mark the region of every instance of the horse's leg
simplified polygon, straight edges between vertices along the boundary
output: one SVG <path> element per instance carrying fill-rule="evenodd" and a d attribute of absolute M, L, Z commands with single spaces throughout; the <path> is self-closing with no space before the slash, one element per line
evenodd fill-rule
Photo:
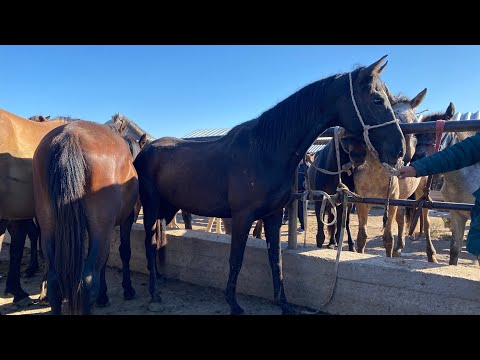
<path fill-rule="evenodd" d="M 366 245 L 367 233 L 366 229 L 368 220 L 368 215 L 371 205 L 363 204 L 356 204 L 359 227 L 357 237 L 357 252 L 363 253 Z"/>
<path fill-rule="evenodd" d="M 325 240 L 324 225 L 322 221 L 321 220 L 320 215 L 321 203 L 317 201 L 315 203 L 315 212 L 317 223 L 317 228 L 316 243 L 318 248 L 322 247 Z"/>
<path fill-rule="evenodd" d="M 282 259 L 280 243 L 280 230 L 282 218 L 282 213 L 279 211 L 265 218 L 264 217 L 266 239 L 270 265 L 271 269 L 274 289 L 274 302 L 281 307 L 283 314 L 294 314 L 295 310 L 288 304 L 285 293 L 283 281 L 282 266 Z"/>
<path fill-rule="evenodd" d="M 39 268 L 38 259 L 38 249 L 39 229 L 31 219 L 28 226 L 28 236 L 30 240 L 31 246 L 30 264 L 29 265 L 25 272 L 25 277 L 33 277 Z"/>
<path fill-rule="evenodd" d="M 225 292 L 225 298 L 231 309 L 231 314 L 236 315 L 244 313 L 243 309 L 239 305 L 236 299 L 236 287 L 238 276 L 242 266 L 245 248 L 249 232 L 254 219 L 252 214 L 248 213 L 237 213 L 232 215 L 232 235 L 229 262 L 229 277 Z M 280 225 L 281 223 L 281 216 L 280 218 Z"/>
<path fill-rule="evenodd" d="M 0 237 L 5 234 L 8 222 L 8 220 L 0 220 Z M 4 238 L 0 239 L 0 248 L 1 250 L 2 246 L 3 239 Z M 2 273 L 1 275 L 0 273 L 0 280 L 3 276 Z"/>
<path fill-rule="evenodd" d="M 429 209 L 424 209 L 422 210 L 423 214 L 422 215 L 424 220 L 423 223 L 424 227 L 424 231 L 426 238 L 426 250 L 428 261 L 431 262 L 438 263 L 437 259 L 436 258 L 436 252 L 430 237 L 430 224 L 428 214 Z"/>
<path fill-rule="evenodd" d="M 255 227 L 253 231 L 253 236 L 256 238 L 261 239 L 262 237 L 263 221 L 262 219 L 258 219 Z"/>
<path fill-rule="evenodd" d="M 450 247 L 450 256 L 449 265 L 458 265 L 458 260 L 463 244 L 464 235 L 466 223 L 466 219 L 461 216 L 457 211 L 451 211 L 450 213 L 452 236 Z"/>
<path fill-rule="evenodd" d="M 51 307 L 52 314 L 57 315 L 61 315 L 61 310 L 63 298 L 61 292 L 58 276 L 54 268 L 53 264 L 55 264 L 55 252 L 53 236 L 53 232 L 49 231 L 49 229 L 44 229 L 46 230 L 42 230 L 42 248 L 47 255 L 48 270 L 47 275 L 47 289 L 48 301 Z"/>
<path fill-rule="evenodd" d="M 183 210 L 181 211 L 183 220 L 185 225 L 185 229 L 193 229 L 192 226 L 192 214 Z"/>
<path fill-rule="evenodd" d="M 122 261 L 123 277 L 122 282 L 122 286 L 124 290 L 124 299 L 129 300 L 133 299 L 135 295 L 135 291 L 132 286 L 131 279 L 129 263 L 131 258 L 131 250 L 130 235 L 133 224 L 133 222 L 135 215 L 133 211 L 128 218 L 120 225 L 120 245 L 119 249 L 120 255 Z"/>
<path fill-rule="evenodd" d="M 397 243 L 393 252 L 393 256 L 396 257 L 400 257 L 402 251 L 405 246 L 404 230 L 405 224 L 405 207 L 401 207 L 397 209 L 396 218 L 396 220 L 398 228 L 398 234 Z"/>
<path fill-rule="evenodd" d="M 114 222 L 108 225 L 108 221 L 101 221 L 102 226 L 99 226 L 100 222 L 92 223 L 91 221 L 87 223 L 88 238 L 89 236 L 88 253 L 86 259 L 82 276 L 82 285 L 81 289 L 82 305 L 82 314 L 91 314 L 92 308 L 98 298 L 100 304 L 104 306 L 108 303 L 108 297 L 106 293 L 107 289 L 104 274 L 106 263 L 108 259 L 110 247 L 110 235 L 113 228 Z M 100 289 L 103 277 L 102 293 L 100 297 Z"/>
<path fill-rule="evenodd" d="M 351 234 L 350 225 L 350 217 L 352 209 L 352 204 L 348 204 L 347 212 L 346 227 L 347 234 L 348 238 L 348 245 L 349 251 L 354 252 L 354 244 L 353 239 Z M 337 211 L 337 215 L 339 214 Z"/>
<path fill-rule="evenodd" d="M 96 306 L 101 307 L 105 307 L 110 305 L 109 300 L 107 293 L 108 288 L 106 282 L 106 265 L 104 265 L 101 270 L 100 273 L 100 277 L 99 294 L 96 300 Z"/>
<path fill-rule="evenodd" d="M 21 288 L 20 281 L 20 275 L 21 263 L 27 232 L 27 228 L 29 220 L 18 220 L 14 221 L 10 221 L 7 226 L 9 232 L 11 236 L 10 253 L 9 270 L 6 283 L 5 293 L 10 293 L 14 295 L 14 303 L 20 304 L 24 305 L 25 301 L 29 302 L 29 295 Z"/>
<path fill-rule="evenodd" d="M 395 206 L 389 206 L 389 213 L 386 225 L 384 230 L 383 237 L 384 246 L 386 250 L 386 256 L 388 257 L 392 257 L 393 253 L 393 243 L 392 226 L 393 220 L 396 216 L 397 207 Z"/>
<path fill-rule="evenodd" d="M 151 297 L 151 303 L 161 303 L 161 298 L 157 291 L 156 261 L 157 254 L 156 243 L 156 237 L 158 212 L 158 208 L 153 199 L 157 199 L 157 196 L 150 193 L 144 186 L 140 186 L 139 190 L 143 208 L 143 213 L 144 219 L 143 219 L 145 234 L 145 252 L 147 260 L 147 267 L 149 271 L 149 290 Z"/>

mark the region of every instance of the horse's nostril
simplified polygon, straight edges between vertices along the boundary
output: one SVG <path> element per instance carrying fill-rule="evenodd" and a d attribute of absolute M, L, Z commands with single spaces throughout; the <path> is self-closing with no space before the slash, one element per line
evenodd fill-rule
<path fill-rule="evenodd" d="M 400 158 L 404 156 L 404 152 L 403 149 L 401 149 L 398 154 L 398 158 Z"/>

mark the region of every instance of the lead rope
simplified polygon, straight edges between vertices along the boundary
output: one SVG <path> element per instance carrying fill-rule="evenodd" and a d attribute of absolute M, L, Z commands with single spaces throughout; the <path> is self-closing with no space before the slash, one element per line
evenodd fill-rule
<path fill-rule="evenodd" d="M 334 295 L 337 283 L 339 262 L 343 244 L 346 221 L 348 202 L 348 195 L 359 198 L 359 196 L 348 189 L 343 183 L 341 179 L 342 168 L 340 162 L 339 141 L 338 139 L 339 127 L 335 127 L 334 132 L 334 137 L 337 162 L 337 172 L 339 179 L 337 193 L 333 196 L 337 200 L 341 197 L 341 202 L 343 206 L 342 216 L 339 240 L 336 259 L 334 267 L 335 278 L 328 298 L 314 314 L 320 313 L 331 301 Z M 358 118 L 363 128 L 363 136 L 367 147 L 376 158 L 379 159 L 378 153 L 373 146 L 369 138 L 369 130 L 385 126 L 395 123 L 399 131 L 402 132 L 397 119 L 392 109 L 390 108 L 391 113 L 394 120 L 385 123 L 374 125 L 368 125 L 364 122 L 356 103 L 353 91 L 352 76 L 350 71 L 349 76 L 350 93 L 353 105 Z M 320 190 L 312 191 L 307 180 L 307 193 L 319 193 L 325 196 L 332 205 L 334 216 L 334 220 L 330 225 L 336 222 L 337 218 L 336 209 L 335 205 L 331 196 Z M 395 168 L 386 163 L 381 163 L 392 176 L 398 175 L 398 167 L 401 163 L 400 161 Z M 325 197 L 322 201 L 322 209 L 324 212 L 325 204 Z M 325 225 L 322 215 L 321 220 Z M 327 170 L 322 170 L 321 171 L 327 173 Z M 306 211 L 304 206 L 304 216 Z M 304 238 L 306 239 L 306 233 Z"/>

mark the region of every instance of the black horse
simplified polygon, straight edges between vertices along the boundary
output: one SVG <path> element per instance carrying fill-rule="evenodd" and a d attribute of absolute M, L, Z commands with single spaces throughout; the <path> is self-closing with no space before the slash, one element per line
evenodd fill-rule
<path fill-rule="evenodd" d="M 161 219 L 161 227 L 170 221 L 179 209 L 203 216 L 232 218 L 232 235 L 230 255 L 230 273 L 224 296 L 233 314 L 240 314 L 244 311 L 236 301 L 236 283 L 242 264 L 249 229 L 255 219 L 263 219 L 274 288 L 274 300 L 281 308 L 284 314 L 294 312 L 287 302 L 283 282 L 280 242 L 280 228 L 282 221 L 282 209 L 291 200 L 294 171 L 302 157 L 317 136 L 331 126 L 343 126 L 349 133 L 360 135 L 364 132 L 363 124 L 380 127 L 370 128 L 369 139 L 383 163 L 396 164 L 405 151 L 405 140 L 396 120 L 379 75 L 384 68 L 383 58 L 368 67 L 360 67 L 348 74 L 334 75 L 306 86 L 255 119 L 243 123 L 231 129 L 228 134 L 215 141 L 187 141 L 175 138 L 160 138 L 145 146 L 134 163 L 139 176 L 139 190 L 144 211 L 145 243 L 150 275 L 149 289 L 152 303 L 161 301 L 155 284 L 156 278 L 155 249 L 157 219 Z"/>
<path fill-rule="evenodd" d="M 338 175 L 332 175 L 316 170 L 319 168 L 332 172 L 338 172 L 335 144 L 332 139 L 326 146 L 316 153 L 313 163 L 309 168 L 308 173 L 308 181 L 312 190 L 321 190 L 331 195 L 336 193 L 338 185 Z M 366 154 L 366 146 L 362 138 L 350 137 L 341 139 L 342 146 L 339 147 L 340 155 L 340 163 L 342 167 L 350 162 L 354 166 L 347 172 L 342 172 L 341 178 L 343 184 L 347 186 L 351 191 L 355 191 L 353 176 L 353 172 L 356 167 L 360 166 L 365 162 Z M 316 239 L 317 247 L 321 248 L 325 240 L 324 225 L 320 217 L 321 205 L 321 201 L 315 201 L 315 211 L 317 222 L 317 232 Z M 330 240 L 328 246 L 335 246 L 339 241 L 341 221 L 337 221 L 336 225 L 334 224 L 328 226 L 330 234 Z M 350 230 L 349 223 L 352 206 L 350 203 L 347 210 L 346 228 L 348 237 L 349 250 L 354 252 L 354 245 Z M 327 202 L 325 209 L 325 214 L 327 214 L 328 223 L 332 223 L 334 216 L 332 206 Z M 343 204 L 336 205 L 336 214 L 342 214 L 343 208 Z"/>

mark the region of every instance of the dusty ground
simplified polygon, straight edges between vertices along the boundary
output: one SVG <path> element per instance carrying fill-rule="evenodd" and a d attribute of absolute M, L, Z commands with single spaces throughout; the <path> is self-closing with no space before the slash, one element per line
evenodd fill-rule
<path fill-rule="evenodd" d="M 137 292 L 137 296 L 134 300 L 127 302 L 123 300 L 121 284 L 121 274 L 115 269 L 109 269 L 107 273 L 108 292 L 111 303 L 109 307 L 95 309 L 95 314 L 133 314 L 137 315 L 156 314 L 210 314 L 214 315 L 229 314 L 229 308 L 224 299 L 223 293 L 220 289 L 207 288 L 174 280 L 164 279 L 160 286 L 164 307 L 164 311 L 160 313 L 152 313 L 147 308 L 149 296 L 147 284 L 148 280 L 146 275 L 138 273 L 132 273 L 132 282 Z M 3 294 L 8 266 L 8 245 L 4 244 L 0 257 L 0 283 L 0 312 L 4 314 L 46 314 L 51 309 L 47 306 L 32 305 L 24 309 L 19 309 L 12 304 L 12 297 L 8 297 Z M 431 230 L 433 242 L 437 252 L 437 258 L 440 264 L 448 265 L 451 233 L 449 229 L 444 227 L 444 217 L 448 217 L 448 213 L 431 211 Z M 367 249 L 365 253 L 386 256 L 381 238 L 383 208 L 373 208 L 369 217 Z M 281 314 L 281 310 L 271 301 L 251 296 L 238 294 L 238 301 L 243 307 L 247 314 Z M 425 240 L 415 241 L 407 240 L 402 256 L 426 262 L 425 247 Z M 30 293 L 33 299 L 38 298 L 39 291 L 40 275 L 30 279 L 22 278 L 22 285 L 26 291 Z M 309 207 L 307 238 L 307 244 L 315 244 L 317 226 L 314 214 L 313 207 Z M 465 251 L 464 247 L 459 261 L 459 265 L 479 267 L 476 259 Z M 202 230 L 206 228 L 208 219 L 194 216 L 193 221 L 193 229 Z M 358 229 L 358 222 L 356 214 L 352 214 L 351 221 L 352 234 L 355 239 Z M 288 226 L 284 225 L 281 229 L 281 240 L 287 242 Z M 22 270 L 27 267 L 29 250 L 25 249 Z M 299 246 L 303 246 L 303 234 L 299 234 L 298 239 Z M 179 213 L 177 217 L 180 227 L 184 227 Z M 312 310 L 297 308 L 301 310 Z M 212 230 L 215 231 L 215 224 Z"/>

